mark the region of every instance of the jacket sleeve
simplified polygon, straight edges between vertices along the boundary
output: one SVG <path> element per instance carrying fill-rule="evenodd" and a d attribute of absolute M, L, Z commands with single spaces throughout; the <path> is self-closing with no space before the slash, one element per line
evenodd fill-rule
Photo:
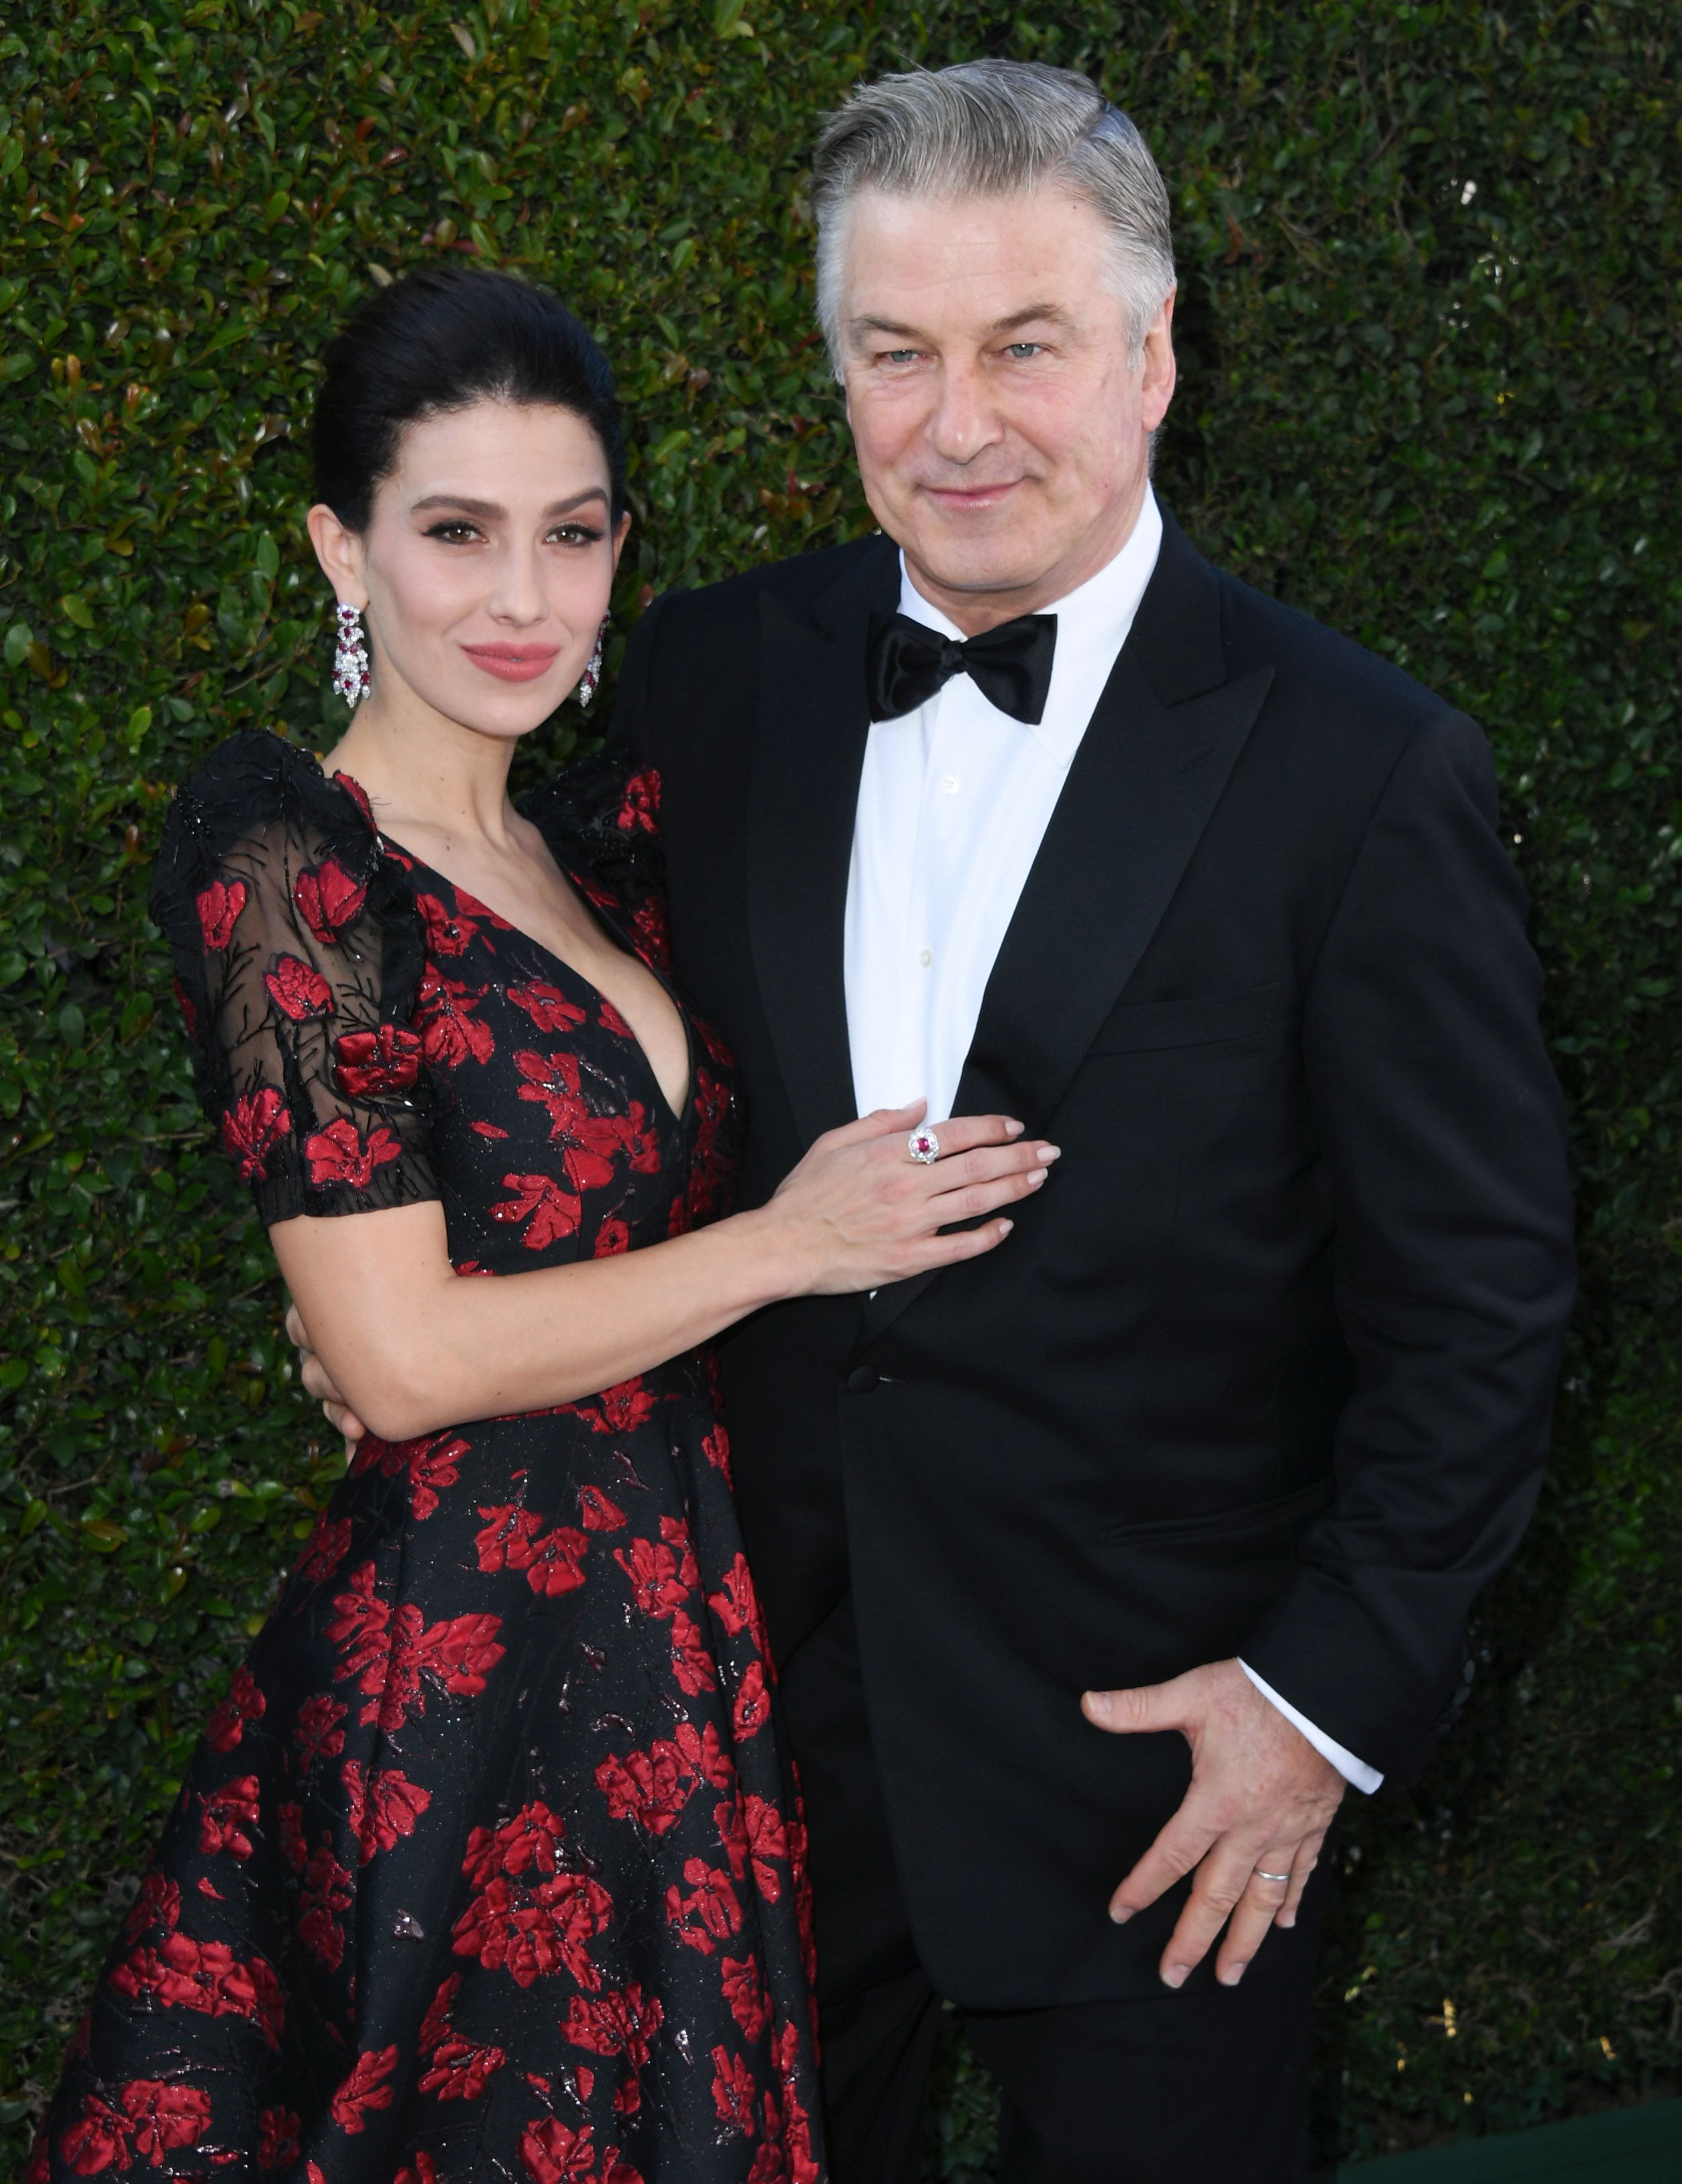
<path fill-rule="evenodd" d="M 604 743 L 604 754 L 632 768 L 661 766 L 659 729 L 665 723 L 652 692 L 654 655 L 664 611 L 671 594 L 664 594 L 654 600 L 631 630 L 616 685 L 614 710 Z"/>
<path fill-rule="evenodd" d="M 1538 1028 L 1539 967 L 1526 937 L 1524 894 L 1500 838 L 1497 790 L 1486 742 L 1464 716 L 1444 715 L 1409 741 L 1375 805 L 1309 983 L 1303 1034 L 1307 1085 L 1335 1195 L 1337 1309 L 1356 1379 L 1339 1428 L 1333 1499 L 1302 1544 L 1298 1581 L 1242 1651 L 1256 1674 L 1339 1743 L 1383 1772 L 1417 1774 L 1462 1665 L 1466 1621 L 1476 1596 L 1514 1554 L 1536 1502 L 1575 1273 L 1562 1100 Z"/>

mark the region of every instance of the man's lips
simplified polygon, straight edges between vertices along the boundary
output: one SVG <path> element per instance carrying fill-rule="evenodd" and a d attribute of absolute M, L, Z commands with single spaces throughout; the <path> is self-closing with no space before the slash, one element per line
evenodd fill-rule
<path fill-rule="evenodd" d="M 1002 503 L 1023 481 L 1019 478 L 991 484 L 955 488 L 927 485 L 922 488 L 927 498 L 943 509 L 955 513 L 990 509 Z"/>
<path fill-rule="evenodd" d="M 560 650 L 556 645 L 498 644 L 463 646 L 466 657 L 487 672 L 508 682 L 526 682 L 538 678 L 551 668 Z"/>

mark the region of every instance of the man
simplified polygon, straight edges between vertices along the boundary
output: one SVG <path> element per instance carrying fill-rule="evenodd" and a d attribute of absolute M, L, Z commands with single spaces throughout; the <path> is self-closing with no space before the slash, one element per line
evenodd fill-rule
<path fill-rule="evenodd" d="M 986 61 L 869 86 L 827 127 L 816 163 L 820 306 L 880 536 L 656 602 L 632 638 L 615 733 L 659 772 L 680 977 L 744 1067 L 752 1119 L 744 1203 L 762 1200 L 822 1131 L 922 1095 L 932 1119 L 997 1110 L 1061 1145 L 1062 1157 L 1003 1247 L 933 1280 L 767 1311 L 721 1346 L 738 1488 L 807 1802 L 836 2184 L 910 2179 L 940 1996 L 951 1999 L 1002 2085 L 1008 2184 L 1179 2178 L 1272 2184 L 1301 2176 L 1320 1847 L 1345 1786 L 1417 1770 L 1460 1673 L 1468 1608 L 1516 1547 L 1534 1501 L 1573 1273 L 1559 1100 L 1535 1027 L 1537 980 L 1484 743 L 1473 723 L 1387 666 L 1212 569 L 1153 499 L 1149 450 L 1174 388 L 1167 193 L 1136 130 L 1080 77 Z"/>

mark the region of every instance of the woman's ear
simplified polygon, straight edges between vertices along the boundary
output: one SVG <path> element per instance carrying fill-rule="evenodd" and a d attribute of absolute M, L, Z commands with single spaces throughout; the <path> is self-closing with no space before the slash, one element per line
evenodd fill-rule
<path fill-rule="evenodd" d="M 615 573 L 632 522 L 631 512 L 627 510 L 621 517 L 614 532 L 613 540 L 613 560 Z"/>
<path fill-rule="evenodd" d="M 310 508 L 306 519 L 307 528 L 320 565 L 340 603 L 361 609 L 368 604 L 368 593 L 363 569 L 363 544 L 359 535 L 349 530 L 327 504 L 319 503 Z"/>

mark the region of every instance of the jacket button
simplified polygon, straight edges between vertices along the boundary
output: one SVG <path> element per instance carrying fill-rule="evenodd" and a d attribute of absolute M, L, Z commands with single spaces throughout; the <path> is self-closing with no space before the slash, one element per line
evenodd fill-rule
<path fill-rule="evenodd" d="M 860 1365 L 853 1368 L 847 1376 L 846 1385 L 852 1392 L 870 1392 L 877 1389 L 881 1377 L 876 1368 L 867 1365 Z"/>

